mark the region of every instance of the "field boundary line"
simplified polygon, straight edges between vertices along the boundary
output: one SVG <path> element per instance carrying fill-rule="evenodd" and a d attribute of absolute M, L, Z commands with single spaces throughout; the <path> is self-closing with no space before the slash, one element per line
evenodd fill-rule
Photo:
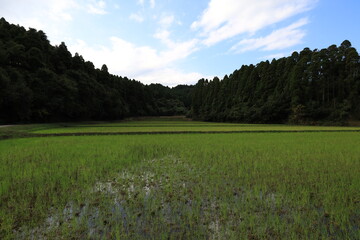
<path fill-rule="evenodd" d="M 250 133 L 248 134 L 257 133 L 316 133 L 327 132 L 331 133 L 342 132 L 360 132 L 360 130 L 347 130 L 342 130 L 266 130 L 232 131 L 165 131 L 143 132 L 87 132 L 65 133 L 23 133 L 19 135 L 4 135 L 0 136 L 0 140 L 3 140 L 17 138 L 21 138 L 44 137 L 50 137 L 71 136 L 100 136 L 123 135 L 164 135 L 169 134 L 167 135 L 186 134 L 239 134 Z"/>

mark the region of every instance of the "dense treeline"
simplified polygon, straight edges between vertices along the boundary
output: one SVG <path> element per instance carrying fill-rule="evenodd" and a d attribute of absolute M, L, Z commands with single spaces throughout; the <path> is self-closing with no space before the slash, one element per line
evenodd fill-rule
<path fill-rule="evenodd" d="M 190 93 L 192 86 L 179 86 L 171 89 L 158 84 L 154 84 L 147 86 L 137 81 L 109 74 L 107 67 L 103 65 L 101 69 L 96 69 L 92 62 L 86 61 L 77 52 L 73 57 L 64 43 L 54 47 L 49 42 L 45 33 L 31 28 L 27 30 L 17 25 L 10 24 L 2 17 L 0 23 L 0 122 L 36 122 L 59 121 L 94 120 L 107 120 L 120 119 L 131 116 L 164 115 L 176 115 L 185 114 L 190 107 L 191 97 Z"/>
<path fill-rule="evenodd" d="M 64 43 L 54 47 L 50 44 L 45 33 L 31 28 L 27 30 L 17 25 L 10 24 L 2 17 L 0 23 L 0 123 L 93 120 L 113 120 L 133 116 L 180 115 L 185 115 L 191 107 L 191 116 L 196 119 L 211 121 L 223 121 L 261 123 L 274 123 L 291 122 L 296 124 L 325 122 L 344 123 L 350 119 L 360 119 L 360 59 L 358 53 L 347 39 L 339 46 L 333 45 L 325 49 L 312 51 L 306 48 L 299 53 L 295 52 L 289 57 L 276 60 L 262 62 L 256 65 L 243 66 L 221 80 L 216 77 L 212 80 L 201 79 L 195 86 L 181 85 L 171 88 L 156 84 L 145 85 L 137 81 L 110 74 L 105 64 L 97 70 L 92 62 L 86 61 L 77 52 L 73 57 Z"/>
<path fill-rule="evenodd" d="M 191 92 L 194 86 L 184 85 L 179 85 L 172 88 L 166 87 L 160 84 L 151 84 L 145 87 L 151 92 L 155 106 L 157 106 L 157 115 L 161 116 L 182 115 L 187 115 L 191 107 L 192 92 Z"/>
<path fill-rule="evenodd" d="M 360 119 L 360 65 L 359 54 L 346 39 L 339 47 L 333 45 L 325 49 L 312 51 L 306 47 L 301 53 L 294 52 L 291 56 L 271 61 L 265 61 L 255 65 L 243 66 L 221 80 L 216 77 L 211 81 L 200 79 L 193 90 L 192 116 L 197 119 L 212 121 L 226 121 L 260 123 L 275 123 L 290 122 L 300 124 L 318 123 L 322 122 L 343 123 L 350 119 Z"/>

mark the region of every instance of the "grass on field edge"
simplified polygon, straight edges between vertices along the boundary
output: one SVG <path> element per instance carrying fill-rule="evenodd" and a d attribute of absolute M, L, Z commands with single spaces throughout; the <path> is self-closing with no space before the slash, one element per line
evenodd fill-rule
<path fill-rule="evenodd" d="M 342 129 L 296 129 L 292 130 L 286 129 L 282 130 L 276 129 L 268 129 L 258 130 L 254 129 L 240 130 L 235 130 L 231 129 L 227 130 L 197 130 L 183 131 L 181 130 L 169 131 L 112 131 L 88 132 L 84 131 L 76 132 L 42 133 L 37 131 L 51 130 L 58 128 L 85 127 L 133 127 L 142 126 L 143 122 L 147 126 L 149 122 L 155 125 L 164 121 L 171 123 L 169 124 L 175 123 L 174 128 L 178 127 L 179 122 L 183 122 L 185 124 L 193 123 L 196 125 L 200 123 L 203 124 L 208 124 L 211 126 L 221 124 L 228 125 L 230 126 L 235 123 L 221 122 L 206 122 L 194 121 L 188 118 L 177 116 L 175 117 L 151 117 L 133 118 L 116 121 L 95 121 L 73 122 L 48 123 L 42 124 L 32 124 L 0 125 L 0 140 L 18 138 L 41 137 L 72 136 L 122 135 L 137 135 L 160 134 L 211 134 L 234 133 L 279 133 L 328 132 L 360 132 L 360 128 L 356 130 L 350 127 L 360 127 L 360 121 L 352 121 Z M 306 127 L 304 126 L 316 127 L 312 125 L 303 125 L 281 124 L 285 127 L 293 126 Z M 325 127 L 325 125 L 319 125 L 319 127 Z M 334 125 L 335 128 L 340 126 Z M 273 125 L 269 123 L 269 127 Z M 246 124 L 244 123 L 237 123 L 238 124 Z M 280 126 L 277 123 L 276 126 Z M 351 129 L 346 129 L 348 127 Z"/>
<path fill-rule="evenodd" d="M 0 133 L 0 140 L 12 139 L 17 138 L 25 138 L 48 137 L 73 136 L 100 136 L 121 135 L 151 135 L 172 134 L 170 135 L 177 134 L 229 134 L 240 133 L 238 134 L 245 133 L 280 133 L 309 133 L 332 132 L 360 132 L 360 130 L 262 130 L 258 131 L 256 130 L 249 130 L 247 131 L 174 131 L 152 132 L 100 132 L 66 133 L 53 133 L 45 134 L 22 132 L 7 132 L 4 134 Z"/>

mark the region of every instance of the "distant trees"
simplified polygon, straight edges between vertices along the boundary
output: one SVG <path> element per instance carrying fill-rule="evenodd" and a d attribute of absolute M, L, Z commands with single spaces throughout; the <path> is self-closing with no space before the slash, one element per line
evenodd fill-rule
<path fill-rule="evenodd" d="M 112 120 L 132 116 L 181 115 L 188 114 L 197 119 L 212 121 L 222 121 L 260 123 L 272 123 L 291 122 L 295 124 L 325 122 L 345 123 L 349 119 L 360 119 L 360 59 L 358 53 L 348 40 L 343 41 L 340 46 L 332 45 L 325 49 L 317 50 L 306 48 L 299 53 L 295 51 L 290 57 L 261 62 L 256 65 L 245 65 L 221 80 L 216 77 L 212 80 L 200 79 L 195 86 L 181 85 L 171 88 L 156 84 L 145 85 L 137 81 L 110 74 L 105 63 L 100 69 L 96 69 L 93 63 L 85 60 L 77 52 L 73 57 L 63 42 L 58 46 L 51 46 L 44 32 L 9 24 L 5 19 L 1 17 L 0 22 L 0 123 L 11 122 L 35 122 L 91 120 Z"/>
<path fill-rule="evenodd" d="M 73 57 L 64 42 L 57 46 L 51 46 L 44 32 L 33 29 L 26 30 L 25 28 L 8 23 L 5 19 L 1 17 L 0 22 L 0 123 L 11 122 L 36 122 L 59 121 L 96 120 L 112 120 L 132 116 L 185 114 L 190 108 L 190 102 L 188 98 L 191 87 L 187 88 L 182 92 L 177 88 L 171 89 L 158 84 L 157 88 L 146 86 L 139 82 L 110 74 L 105 63 L 100 69 L 96 69 L 92 62 L 86 61 L 77 52 Z M 186 108 L 182 102 L 187 99 Z"/>
<path fill-rule="evenodd" d="M 345 123 L 349 118 L 360 119 L 360 56 L 347 39 L 338 47 L 334 44 L 326 49 L 310 51 L 307 47 L 299 53 L 295 52 L 289 57 L 276 60 L 261 62 L 256 65 L 242 66 L 239 70 L 235 70 L 230 76 L 225 76 L 220 82 L 217 77 L 210 81 L 202 79 L 194 86 L 191 111 L 193 118 L 211 121 L 226 121 L 260 123 L 272 123 L 291 122 L 296 124 L 322 122 Z"/>
<path fill-rule="evenodd" d="M 175 115 L 184 115 L 188 114 L 188 112 L 191 106 L 191 94 L 192 86 L 183 85 L 179 85 L 173 88 L 166 87 L 160 84 L 151 84 L 145 88 L 152 94 L 153 99 L 155 99 L 155 106 L 157 110 L 158 115 L 166 116 Z"/>

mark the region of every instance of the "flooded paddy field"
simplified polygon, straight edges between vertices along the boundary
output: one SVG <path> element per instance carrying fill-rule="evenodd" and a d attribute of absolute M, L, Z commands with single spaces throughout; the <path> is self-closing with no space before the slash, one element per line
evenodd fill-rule
<path fill-rule="evenodd" d="M 360 136 L 358 132 L 305 132 L 249 133 L 180 134 L 99 136 L 60 136 L 17 138 L 0 141 L 0 239 L 244 239 L 360 239 Z M 189 123 L 176 123 L 182 127 Z M 197 123 L 209 128 L 206 123 Z"/>

